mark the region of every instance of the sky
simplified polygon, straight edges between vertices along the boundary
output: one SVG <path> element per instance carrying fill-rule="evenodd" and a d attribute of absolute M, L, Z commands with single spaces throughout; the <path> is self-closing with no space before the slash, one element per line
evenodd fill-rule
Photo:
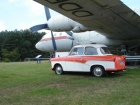
<path fill-rule="evenodd" d="M 0 0 L 0 31 L 9 30 L 7 31 L 12 31 L 16 29 L 19 30 L 29 29 L 30 27 L 35 25 L 40 24 L 46 23 L 47 20 L 46 20 L 44 8 L 42 5 L 32 0 Z M 120 0 L 123 2 L 127 5 L 133 10 L 140 15 L 140 0 Z M 51 11 L 51 16 L 55 16 L 59 15 L 59 14 L 53 11 Z"/>

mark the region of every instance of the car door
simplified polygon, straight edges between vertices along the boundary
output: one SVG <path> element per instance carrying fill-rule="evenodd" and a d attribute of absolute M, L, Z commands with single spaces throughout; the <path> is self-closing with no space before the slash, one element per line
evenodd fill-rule
<path fill-rule="evenodd" d="M 89 72 L 92 65 L 96 63 L 94 58 L 98 55 L 97 49 L 91 46 L 86 46 L 85 49 L 85 53 L 84 51 L 85 56 L 82 57 L 83 63 L 83 71 L 88 72 Z"/>
<path fill-rule="evenodd" d="M 84 48 L 82 47 L 77 47 L 79 48 L 74 48 L 71 52 L 69 56 L 67 56 L 66 61 L 66 65 L 67 71 L 83 71 L 83 56 Z"/>

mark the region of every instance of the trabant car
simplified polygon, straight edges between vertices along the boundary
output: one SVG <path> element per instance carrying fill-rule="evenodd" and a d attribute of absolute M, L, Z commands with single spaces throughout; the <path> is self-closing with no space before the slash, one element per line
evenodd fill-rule
<path fill-rule="evenodd" d="M 107 46 L 98 44 L 89 44 L 87 45 L 82 45 L 74 46 L 71 50 L 68 56 L 60 57 L 56 58 L 52 58 L 51 60 L 51 64 L 52 70 L 54 70 L 56 74 L 63 74 L 63 72 L 91 72 L 93 76 L 100 77 L 105 76 L 106 73 L 116 72 L 125 70 L 126 69 L 125 62 L 125 56 L 120 56 L 111 54 Z"/>

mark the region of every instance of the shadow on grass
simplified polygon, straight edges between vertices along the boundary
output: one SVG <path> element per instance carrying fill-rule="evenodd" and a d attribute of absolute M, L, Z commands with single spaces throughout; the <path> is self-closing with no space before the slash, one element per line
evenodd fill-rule
<path fill-rule="evenodd" d="M 116 73 L 107 73 L 106 77 L 110 78 L 121 77 L 125 75 L 125 72 L 118 72 Z"/>
<path fill-rule="evenodd" d="M 89 72 L 66 72 L 62 75 L 75 76 L 79 76 L 90 77 L 94 77 L 96 76 L 94 76 Z M 103 77 L 96 77 L 97 78 L 111 78 L 120 77 L 125 75 L 125 72 L 119 72 L 115 73 L 105 73 L 107 74 Z"/>
<path fill-rule="evenodd" d="M 89 77 L 90 76 L 91 77 L 92 76 L 91 73 L 87 72 L 89 73 L 85 72 L 64 72 L 64 75 L 75 76 L 82 76 Z"/>

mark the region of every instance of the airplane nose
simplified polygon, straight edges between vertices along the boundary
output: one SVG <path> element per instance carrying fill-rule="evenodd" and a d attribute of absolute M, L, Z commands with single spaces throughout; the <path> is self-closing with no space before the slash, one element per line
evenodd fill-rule
<path fill-rule="evenodd" d="M 39 41 L 38 44 L 37 42 L 35 46 L 36 48 L 37 49 L 44 52 L 53 52 L 54 50 L 53 49 L 52 42 L 43 41 Z"/>
<path fill-rule="evenodd" d="M 43 45 L 39 42 L 35 45 L 36 49 L 37 49 L 41 51 L 44 51 L 44 49 Z"/>

